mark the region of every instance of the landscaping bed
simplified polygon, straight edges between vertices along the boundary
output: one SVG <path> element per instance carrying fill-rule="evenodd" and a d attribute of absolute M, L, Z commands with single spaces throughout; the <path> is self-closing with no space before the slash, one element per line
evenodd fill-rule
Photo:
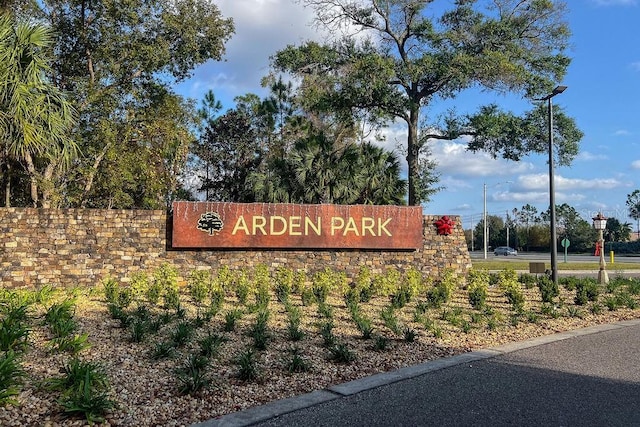
<path fill-rule="evenodd" d="M 437 283 L 414 272 L 401 276 L 394 268 L 377 275 L 364 268 L 356 278 L 329 270 L 311 275 L 280 269 L 273 274 L 260 267 L 248 272 L 226 270 L 193 272 L 182 282 L 171 266 L 165 265 L 147 276 L 141 272 L 123 284 L 107 278 L 93 289 L 74 289 L 4 290 L 0 296 L 2 315 L 0 378 L 0 426 L 66 426 L 91 424 L 131 426 L 174 426 L 187 425 L 276 400 L 297 395 L 366 376 L 469 351 L 591 325 L 640 317 L 638 306 L 640 287 L 638 280 L 614 277 L 605 289 L 590 279 L 563 278 L 558 289 L 547 278 L 521 275 L 509 270 L 494 274 L 474 269 L 467 278 L 448 273 Z"/>

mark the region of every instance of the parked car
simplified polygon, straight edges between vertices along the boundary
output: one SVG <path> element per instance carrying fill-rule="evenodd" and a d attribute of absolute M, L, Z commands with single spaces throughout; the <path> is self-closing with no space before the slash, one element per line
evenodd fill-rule
<path fill-rule="evenodd" d="M 513 248 L 505 246 L 500 246 L 502 247 L 497 247 L 494 251 L 494 255 L 502 255 L 507 256 L 512 255 L 517 256 L 517 252 L 518 251 Z"/>

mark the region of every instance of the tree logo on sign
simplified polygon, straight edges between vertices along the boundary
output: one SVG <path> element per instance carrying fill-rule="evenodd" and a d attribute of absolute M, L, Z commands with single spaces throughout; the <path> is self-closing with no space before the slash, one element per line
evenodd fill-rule
<path fill-rule="evenodd" d="M 207 233 L 212 237 L 215 233 L 219 233 L 223 228 L 224 224 L 220 216 L 217 212 L 206 212 L 201 215 L 198 221 L 197 229 Z"/>

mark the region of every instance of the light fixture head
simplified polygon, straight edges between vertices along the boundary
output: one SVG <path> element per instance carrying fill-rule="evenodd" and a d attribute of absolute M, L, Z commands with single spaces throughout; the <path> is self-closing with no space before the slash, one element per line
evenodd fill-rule
<path fill-rule="evenodd" d="M 593 225 L 596 230 L 602 230 L 606 229 L 607 218 L 600 212 L 596 215 L 596 216 L 592 218 L 593 222 Z"/>
<path fill-rule="evenodd" d="M 552 96 L 559 94 L 563 92 L 567 89 L 567 86 L 560 85 L 553 89 Z"/>

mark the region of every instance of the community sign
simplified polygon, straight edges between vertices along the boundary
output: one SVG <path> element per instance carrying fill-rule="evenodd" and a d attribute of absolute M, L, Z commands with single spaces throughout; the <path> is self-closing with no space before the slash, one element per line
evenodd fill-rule
<path fill-rule="evenodd" d="M 328 205 L 252 203 L 192 202 L 173 202 L 172 248 L 203 248 L 222 249 L 227 248 L 330 249 L 417 249 L 423 246 L 423 225 L 422 208 L 418 206 Z"/>

